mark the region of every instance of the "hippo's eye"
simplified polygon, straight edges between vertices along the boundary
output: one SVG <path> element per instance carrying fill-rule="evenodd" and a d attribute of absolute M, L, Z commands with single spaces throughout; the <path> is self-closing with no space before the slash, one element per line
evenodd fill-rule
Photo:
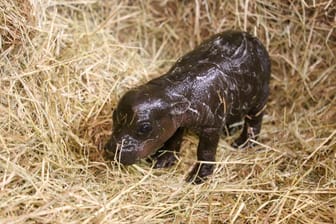
<path fill-rule="evenodd" d="M 144 123 L 140 123 L 137 128 L 137 133 L 140 135 L 145 135 L 152 131 L 152 125 L 148 122 L 142 122 Z"/>

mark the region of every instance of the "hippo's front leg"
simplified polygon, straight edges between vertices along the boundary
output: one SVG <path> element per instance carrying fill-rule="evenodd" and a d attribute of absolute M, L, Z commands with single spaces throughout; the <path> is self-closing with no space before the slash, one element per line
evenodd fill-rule
<path fill-rule="evenodd" d="M 212 174 L 214 169 L 215 164 L 210 164 L 205 162 L 213 162 L 215 161 L 216 151 L 219 139 L 220 133 L 220 129 L 214 128 L 206 128 L 208 129 L 204 129 L 200 135 L 199 139 L 199 143 L 197 151 L 197 157 L 198 161 L 197 163 L 186 179 L 187 182 L 191 182 L 195 184 L 199 184 L 204 182 L 206 179 L 206 177 Z"/>
<path fill-rule="evenodd" d="M 171 167 L 175 162 L 177 160 L 176 155 L 180 150 L 184 129 L 182 128 L 178 128 L 177 130 L 171 138 L 166 142 L 165 142 L 164 146 L 157 151 L 152 157 L 153 160 L 157 160 L 154 166 L 154 168 L 164 168 Z"/>

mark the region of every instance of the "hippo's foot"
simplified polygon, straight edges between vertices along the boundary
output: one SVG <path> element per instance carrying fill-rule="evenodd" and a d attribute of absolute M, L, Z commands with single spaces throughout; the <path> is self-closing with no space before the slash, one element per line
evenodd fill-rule
<path fill-rule="evenodd" d="M 203 164 L 197 163 L 192 170 L 188 175 L 186 179 L 186 181 L 191 183 L 194 184 L 201 184 L 208 178 L 206 177 L 212 174 L 214 169 L 214 165 L 212 164 Z"/>
<path fill-rule="evenodd" d="M 153 168 L 157 169 L 160 168 L 166 168 L 170 167 L 174 165 L 177 159 L 174 153 L 175 152 L 169 151 L 165 151 L 159 150 L 146 161 L 150 162 L 154 162 L 155 164 Z"/>
<path fill-rule="evenodd" d="M 233 147 L 238 149 L 242 149 L 249 148 L 254 146 L 254 143 L 249 140 L 251 139 L 241 138 L 241 137 L 237 139 L 230 145 Z"/>
<path fill-rule="evenodd" d="M 174 153 L 175 152 L 167 151 L 162 153 L 157 157 L 156 165 L 155 163 L 154 168 L 166 168 L 170 167 L 174 165 L 177 159 Z"/>

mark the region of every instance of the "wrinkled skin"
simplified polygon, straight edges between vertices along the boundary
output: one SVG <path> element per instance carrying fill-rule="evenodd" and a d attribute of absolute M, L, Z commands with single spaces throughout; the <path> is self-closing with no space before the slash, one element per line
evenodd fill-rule
<path fill-rule="evenodd" d="M 215 162 L 216 150 L 220 135 L 234 123 L 244 120 L 243 130 L 239 138 L 233 143 L 233 147 L 242 148 L 252 145 L 250 139 L 255 140 L 260 132 L 264 108 L 269 94 L 270 60 L 267 52 L 259 40 L 244 32 L 234 31 L 227 31 L 213 36 L 198 47 L 178 60 L 166 74 L 128 92 L 122 97 L 113 114 L 113 135 L 105 147 L 105 158 L 119 160 L 122 164 L 129 165 L 149 156 L 156 161 L 155 167 L 160 168 L 172 166 L 180 149 L 184 128 L 193 129 L 199 135 L 199 142 L 197 150 L 197 162 L 193 169 L 187 177 L 187 181 L 198 184 L 203 182 L 214 171 L 214 165 L 206 162 Z"/>

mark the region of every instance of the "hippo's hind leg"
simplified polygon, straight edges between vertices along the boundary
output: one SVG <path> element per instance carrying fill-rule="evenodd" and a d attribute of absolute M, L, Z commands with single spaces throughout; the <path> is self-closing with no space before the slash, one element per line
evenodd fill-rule
<path fill-rule="evenodd" d="M 215 161 L 216 151 L 218 144 L 220 134 L 220 129 L 214 128 L 208 128 L 203 130 L 201 134 L 200 134 L 198 147 L 197 152 L 197 157 L 198 161 L 186 178 L 186 181 L 194 184 L 198 184 L 203 183 L 206 179 L 206 177 L 212 174 L 215 166 L 214 164 L 206 163 L 207 162 L 213 162 Z"/>
<path fill-rule="evenodd" d="M 184 129 L 182 128 L 178 128 L 177 130 L 171 138 L 166 142 L 165 142 L 164 146 L 157 151 L 151 158 L 156 161 L 154 168 L 166 168 L 171 166 L 174 165 L 175 161 L 177 160 L 176 155 L 180 150 Z"/>
<path fill-rule="evenodd" d="M 233 147 L 238 148 L 244 148 L 253 146 L 253 142 L 249 141 L 252 140 L 256 140 L 260 132 L 261 128 L 262 121 L 263 115 L 263 109 L 261 109 L 254 113 L 249 113 L 246 117 L 245 116 L 243 129 L 241 135 L 236 139 L 232 145 Z"/>

